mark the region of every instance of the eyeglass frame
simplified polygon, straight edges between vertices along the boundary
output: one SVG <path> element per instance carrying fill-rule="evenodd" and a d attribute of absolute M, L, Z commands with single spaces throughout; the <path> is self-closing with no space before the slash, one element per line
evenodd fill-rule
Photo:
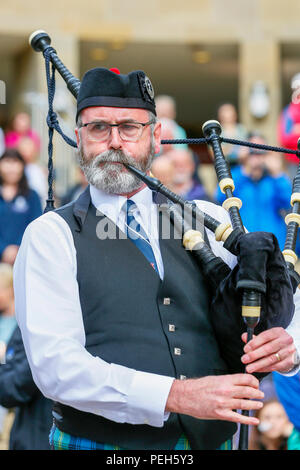
<path fill-rule="evenodd" d="M 145 123 L 143 123 L 135 121 L 125 121 L 118 124 L 114 124 L 108 123 L 104 121 L 93 121 L 83 124 L 82 124 L 77 128 L 80 129 L 86 127 L 90 124 L 97 124 L 101 123 L 105 124 L 110 127 L 110 132 L 107 139 L 103 140 L 91 140 L 94 142 L 105 142 L 111 135 L 111 131 L 112 127 L 117 127 L 119 136 L 120 137 L 122 141 L 133 142 L 138 142 L 141 137 L 144 130 L 145 126 L 153 124 L 155 124 L 156 121 L 152 119 L 152 120 L 149 121 Z M 141 133 L 137 140 L 127 140 L 122 138 L 120 134 L 119 127 L 120 125 L 124 125 L 125 124 L 138 124 L 142 126 L 143 126 L 142 132 Z"/>

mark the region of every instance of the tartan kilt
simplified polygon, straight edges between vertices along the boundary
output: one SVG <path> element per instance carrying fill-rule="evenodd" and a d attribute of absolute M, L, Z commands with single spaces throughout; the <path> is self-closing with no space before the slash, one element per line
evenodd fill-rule
<path fill-rule="evenodd" d="M 76 437 L 62 431 L 61 432 L 54 423 L 50 432 L 49 438 L 49 442 L 52 450 L 131 450 L 118 447 L 110 444 L 100 443 L 84 438 Z M 179 439 L 176 445 L 173 450 L 191 450 L 191 448 L 187 438 L 183 434 Z M 232 440 L 228 440 L 220 446 L 217 450 L 232 450 Z"/>

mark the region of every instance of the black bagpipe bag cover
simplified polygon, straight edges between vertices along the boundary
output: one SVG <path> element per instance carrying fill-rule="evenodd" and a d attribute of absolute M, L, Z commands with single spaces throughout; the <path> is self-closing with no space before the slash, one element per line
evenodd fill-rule
<path fill-rule="evenodd" d="M 244 372 L 244 366 L 240 358 L 244 354 L 243 350 L 245 343 L 241 340 L 241 335 L 247 328 L 242 315 L 242 298 L 244 289 L 255 289 L 261 293 L 261 312 L 259 321 L 254 331 L 255 336 L 261 332 L 274 327 L 281 327 L 286 328 L 290 323 L 293 317 L 295 308 L 293 297 L 296 286 L 292 282 L 287 267 L 276 238 L 272 233 L 264 232 L 254 232 L 250 233 L 241 233 L 236 243 L 235 251 L 237 255 L 237 264 L 221 282 L 213 294 L 210 315 L 222 356 L 232 373 Z M 266 374 L 256 374 L 261 377 Z"/>

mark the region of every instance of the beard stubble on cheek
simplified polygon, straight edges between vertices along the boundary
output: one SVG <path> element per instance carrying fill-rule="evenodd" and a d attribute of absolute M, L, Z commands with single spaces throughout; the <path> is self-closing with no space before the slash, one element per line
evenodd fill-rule
<path fill-rule="evenodd" d="M 120 150 L 109 150 L 96 155 L 87 155 L 83 148 L 82 143 L 79 147 L 78 152 L 78 158 L 80 167 L 84 173 L 88 182 L 96 188 L 112 194 L 125 194 L 138 189 L 144 184 L 139 178 L 124 167 L 124 163 L 134 166 L 144 172 L 150 169 L 154 154 L 154 149 L 151 142 L 148 150 L 138 160 Z"/>

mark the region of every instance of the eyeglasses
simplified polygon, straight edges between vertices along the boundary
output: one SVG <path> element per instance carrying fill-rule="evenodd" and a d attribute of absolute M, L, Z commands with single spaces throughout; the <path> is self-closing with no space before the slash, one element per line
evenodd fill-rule
<path fill-rule="evenodd" d="M 117 127 L 120 137 L 123 141 L 136 142 L 140 139 L 142 134 L 145 127 L 156 122 L 152 120 L 146 123 L 132 122 L 123 122 L 119 124 L 112 124 L 104 122 L 99 121 L 82 124 L 79 128 L 83 127 L 87 127 L 87 135 L 89 140 L 99 142 L 107 141 L 111 134 L 111 127 Z"/>

